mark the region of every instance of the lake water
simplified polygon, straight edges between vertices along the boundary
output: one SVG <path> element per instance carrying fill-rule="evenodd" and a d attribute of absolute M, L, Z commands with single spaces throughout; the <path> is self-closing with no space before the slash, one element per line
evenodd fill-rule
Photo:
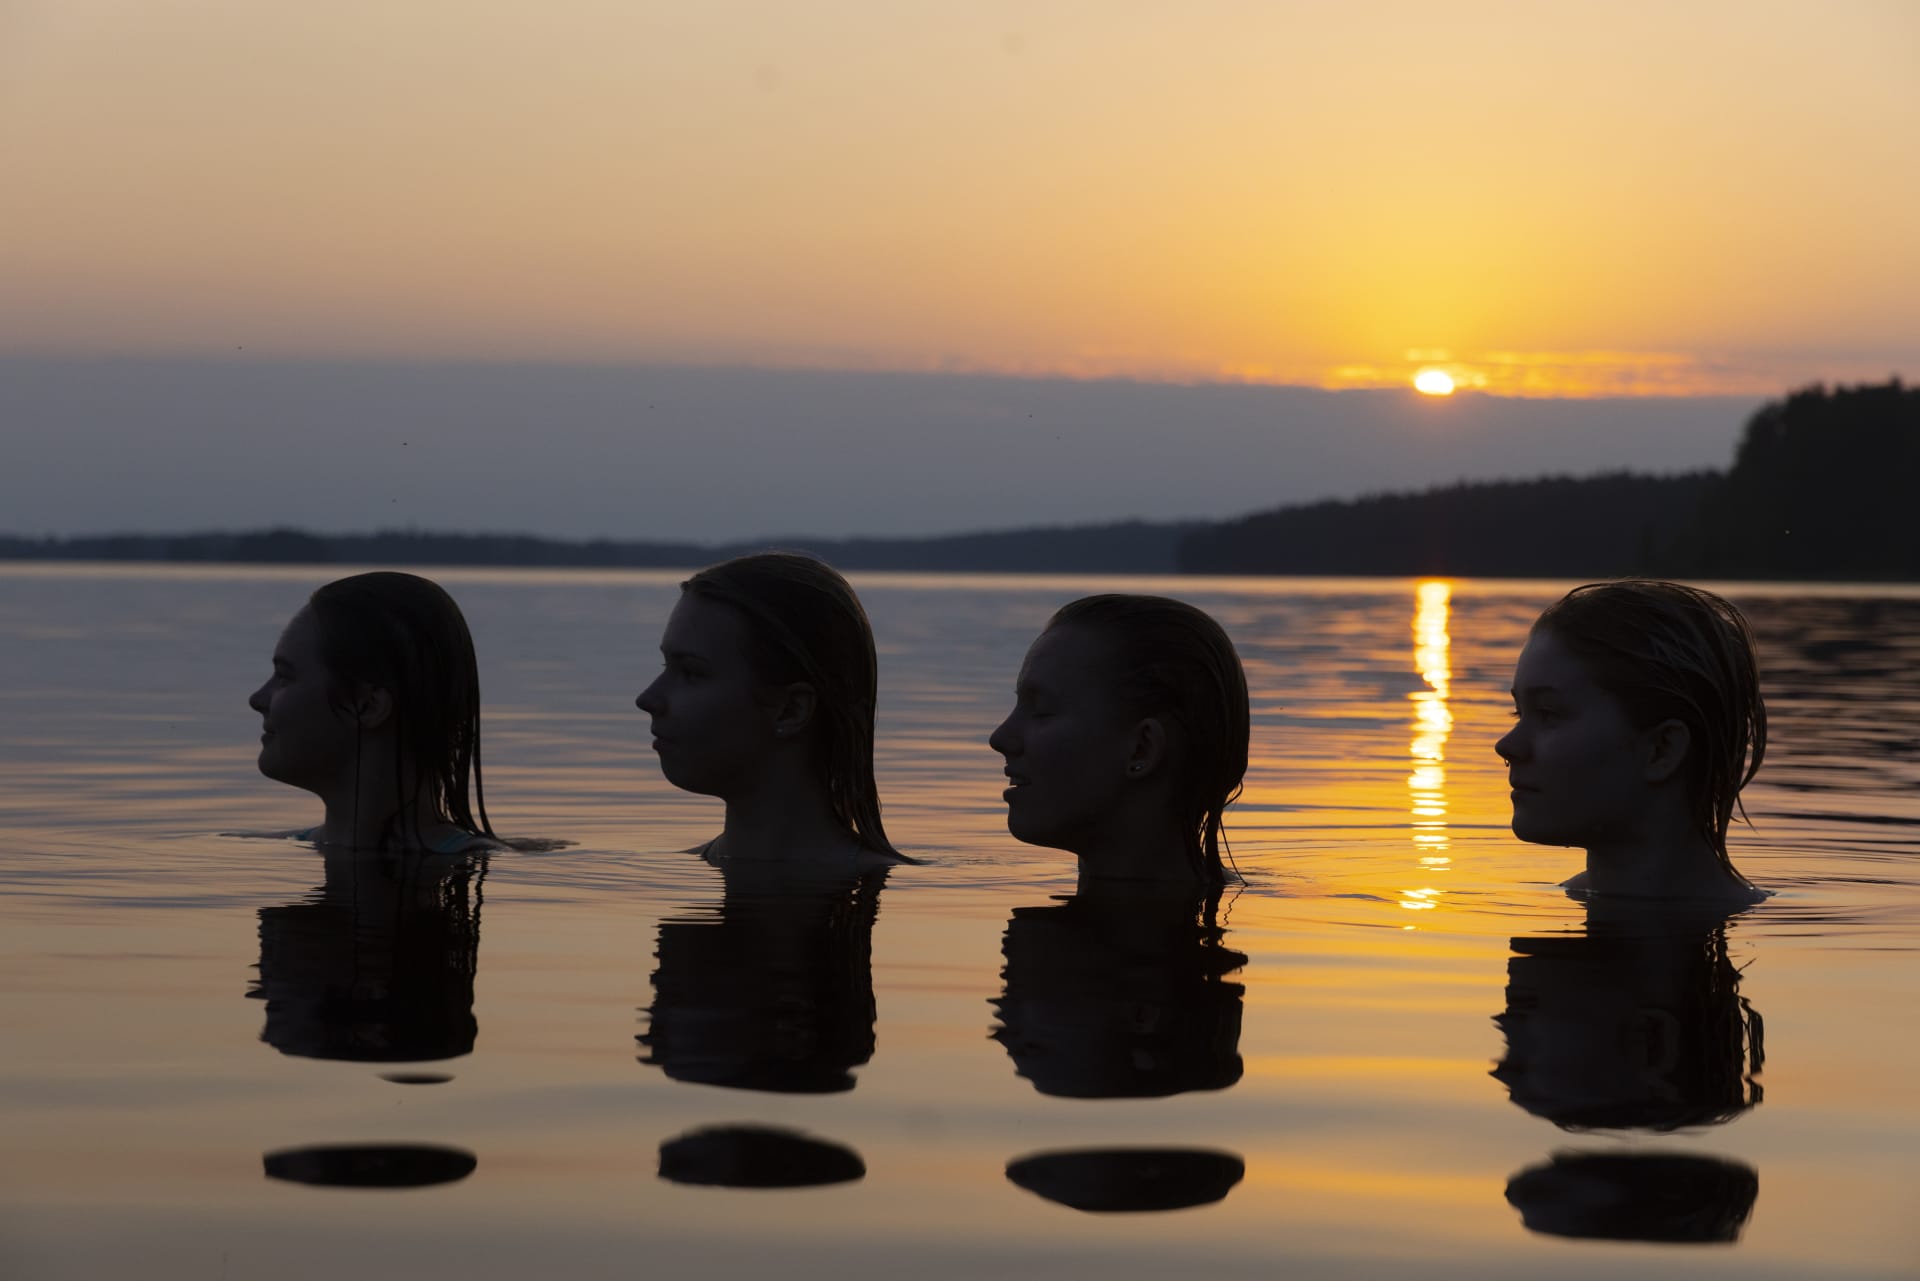
<path fill-rule="evenodd" d="M 1556 888 L 1578 855 L 1512 840 L 1499 761 L 1511 663 L 1532 616 L 1568 584 L 856 576 L 882 648 L 879 765 L 889 831 L 925 864 L 838 896 L 768 896 L 677 852 L 715 833 L 718 807 L 661 782 L 631 698 L 651 677 L 675 574 L 440 572 L 470 618 L 483 664 L 488 804 L 499 831 L 575 844 L 397 882 L 292 842 L 219 835 L 317 822 L 312 800 L 256 775 L 257 717 L 246 707 L 282 623 L 328 571 L 18 564 L 0 573 L 0 1277 L 19 1278 L 838 1276 L 1365 1277 L 1920 1277 L 1920 1027 L 1920 591 L 1739 585 L 1760 634 L 1775 739 L 1736 836 L 1736 862 L 1777 896 L 1731 921 L 1595 922 Z M 1176 920 L 1125 921 L 1072 901 L 1070 860 L 1005 835 L 999 758 L 987 749 L 1025 646 L 1053 606 L 1090 590 L 1170 590 L 1215 613 L 1239 643 L 1255 696 L 1253 769 L 1228 831 L 1246 886 L 1223 900 L 1213 931 Z"/>

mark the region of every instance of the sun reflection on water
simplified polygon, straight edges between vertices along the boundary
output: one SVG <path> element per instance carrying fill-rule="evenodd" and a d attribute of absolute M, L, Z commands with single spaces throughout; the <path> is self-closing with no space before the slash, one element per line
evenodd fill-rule
<path fill-rule="evenodd" d="M 1415 667 L 1427 687 L 1408 695 L 1414 706 L 1414 734 L 1410 746 L 1412 769 L 1408 777 L 1412 838 L 1421 869 L 1442 873 L 1450 868 L 1445 781 L 1445 747 L 1454 721 L 1448 706 L 1451 678 L 1449 621 L 1451 584 L 1445 581 L 1429 581 L 1418 584 L 1413 625 Z M 1402 891 L 1400 906 L 1413 911 L 1433 910 L 1443 891 L 1430 885 Z"/>

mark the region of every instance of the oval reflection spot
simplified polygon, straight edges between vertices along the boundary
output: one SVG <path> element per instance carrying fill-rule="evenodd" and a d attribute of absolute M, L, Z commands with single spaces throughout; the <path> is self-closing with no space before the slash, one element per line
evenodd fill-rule
<path fill-rule="evenodd" d="M 737 1125 L 702 1128 L 662 1143 L 659 1155 L 659 1177 L 668 1181 L 687 1185 L 747 1188 L 796 1188 L 859 1181 L 867 1171 L 861 1156 L 847 1147 L 774 1127 Z"/>
<path fill-rule="evenodd" d="M 262 1159 L 267 1178 L 318 1186 L 373 1188 L 422 1187 L 459 1181 L 472 1173 L 478 1160 L 471 1152 L 441 1145 L 325 1145 L 268 1152 Z"/>
<path fill-rule="evenodd" d="M 1533 1232 L 1564 1237 L 1680 1244 L 1732 1243 L 1738 1239 L 1757 1199 L 1758 1177 L 1754 1168 L 1727 1158 L 1665 1153 L 1560 1152 L 1547 1163 L 1527 1168 L 1509 1179 L 1505 1198 L 1521 1214 L 1524 1226 Z"/>
<path fill-rule="evenodd" d="M 1009 1162 L 1005 1176 L 1016 1185 L 1043 1198 L 1086 1212 L 1137 1212 L 1182 1209 L 1221 1201 L 1245 1174 L 1244 1159 L 1229 1153 L 1199 1149 L 1157 1148 L 1114 1148 L 1040 1153 Z"/>
<path fill-rule="evenodd" d="M 394 1072 L 381 1074 L 381 1079 L 392 1083 L 406 1085 L 432 1085 L 449 1083 L 454 1079 L 451 1075 L 442 1073 L 420 1072 Z"/>

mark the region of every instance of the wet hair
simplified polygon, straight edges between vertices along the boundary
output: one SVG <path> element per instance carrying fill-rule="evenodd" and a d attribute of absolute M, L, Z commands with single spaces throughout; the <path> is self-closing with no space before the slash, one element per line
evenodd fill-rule
<path fill-rule="evenodd" d="M 839 573 L 817 559 L 796 553 L 770 552 L 740 557 L 704 568 L 682 583 L 684 593 L 731 606 L 748 622 L 750 657 L 756 678 L 770 685 L 807 683 L 817 696 L 811 737 L 813 766 L 840 823 L 864 847 L 883 854 L 895 854 L 883 827 L 874 772 L 874 723 L 877 698 L 877 658 L 870 622 L 854 590 Z"/>
<path fill-rule="evenodd" d="M 1239 796 L 1249 761 L 1250 703 L 1244 671 L 1230 638 L 1215 620 L 1194 606 L 1167 597 L 1104 593 L 1070 602 L 1052 616 L 1046 630 L 1069 625 L 1086 629 L 1103 638 L 1107 653 L 1106 674 L 1119 709 L 1129 716 L 1160 718 L 1176 730 L 1172 763 L 1186 857 L 1202 883 L 1219 884 L 1226 879 L 1220 852 L 1224 809 Z"/>
<path fill-rule="evenodd" d="M 1542 613 L 1532 629 L 1550 631 L 1571 653 L 1586 663 L 1599 686 L 1621 701 L 1633 726 L 1644 730 L 1670 718 L 1682 721 L 1691 735 L 1685 778 L 1696 829 L 1732 873 L 1726 838 L 1740 792 L 1759 770 L 1767 745 L 1767 714 L 1759 689 L 1754 639 L 1746 619 L 1730 602 L 1710 592 L 1671 582 L 1648 579 L 1625 579 L 1576 587 Z"/>
<path fill-rule="evenodd" d="M 345 713 L 357 686 L 385 689 L 391 697 L 397 748 L 395 766 L 400 806 L 390 823 L 417 823 L 418 802 L 424 793 L 436 814 L 470 833 L 493 835 L 484 807 L 480 731 L 480 696 L 477 663 L 471 636 L 461 611 L 445 590 L 429 579 L 401 572 L 379 571 L 339 579 L 318 589 L 307 602 L 320 632 L 320 657 L 331 679 L 334 706 Z M 404 772 L 409 762 L 413 775 L 410 786 Z"/>

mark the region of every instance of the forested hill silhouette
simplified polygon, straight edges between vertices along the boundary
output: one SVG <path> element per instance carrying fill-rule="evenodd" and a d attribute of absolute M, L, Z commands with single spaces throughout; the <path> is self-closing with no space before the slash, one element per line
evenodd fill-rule
<path fill-rule="evenodd" d="M 1178 564 L 1184 572 L 1209 574 L 1436 575 L 1598 577 L 1658 570 L 1665 551 L 1688 526 L 1692 512 L 1722 480 L 1717 472 L 1696 472 L 1668 478 L 1621 473 L 1589 478 L 1556 477 L 1527 481 L 1467 483 L 1417 493 L 1318 503 L 1257 514 L 1190 533 L 1179 548 Z"/>
<path fill-rule="evenodd" d="M 846 569 L 1002 572 L 1439 575 L 1597 577 L 1642 573 L 1680 577 L 1920 580 L 1920 523 L 1911 519 L 1912 494 L 1920 489 L 1920 391 L 1893 380 L 1883 385 L 1804 389 L 1760 408 L 1747 423 L 1730 471 L 1654 476 L 1629 473 L 1458 484 L 1431 490 L 1283 508 L 1218 523 L 1127 522 L 916 538 L 766 539 L 726 544 L 597 540 L 578 542 L 522 536 L 390 531 L 368 535 L 325 535 L 287 529 L 237 533 L 0 539 L 0 558 L 565 567 L 688 568 L 774 545 L 806 550 Z"/>
<path fill-rule="evenodd" d="M 1833 389 L 1808 388 L 1761 407 L 1750 420 L 1725 481 L 1710 492 L 1667 562 L 1675 572 L 1704 576 L 1887 580 L 1920 578 L 1920 523 L 1915 520 L 1915 495 L 1920 492 L 1920 388 L 1903 387 L 1897 378 L 1886 384 Z"/>
<path fill-rule="evenodd" d="M 1182 542 L 1178 562 L 1184 572 L 1259 574 L 1431 574 L 1505 576 L 1600 577 L 1639 573 L 1692 577 L 1884 580 L 1920 579 L 1920 524 L 1911 519 L 1912 494 L 1920 488 L 1920 389 L 1904 388 L 1896 378 L 1885 385 L 1804 389 L 1760 408 L 1748 422 L 1730 471 L 1659 477 L 1628 474 L 1458 485 L 1429 491 L 1278 509 L 1195 531 Z"/>

